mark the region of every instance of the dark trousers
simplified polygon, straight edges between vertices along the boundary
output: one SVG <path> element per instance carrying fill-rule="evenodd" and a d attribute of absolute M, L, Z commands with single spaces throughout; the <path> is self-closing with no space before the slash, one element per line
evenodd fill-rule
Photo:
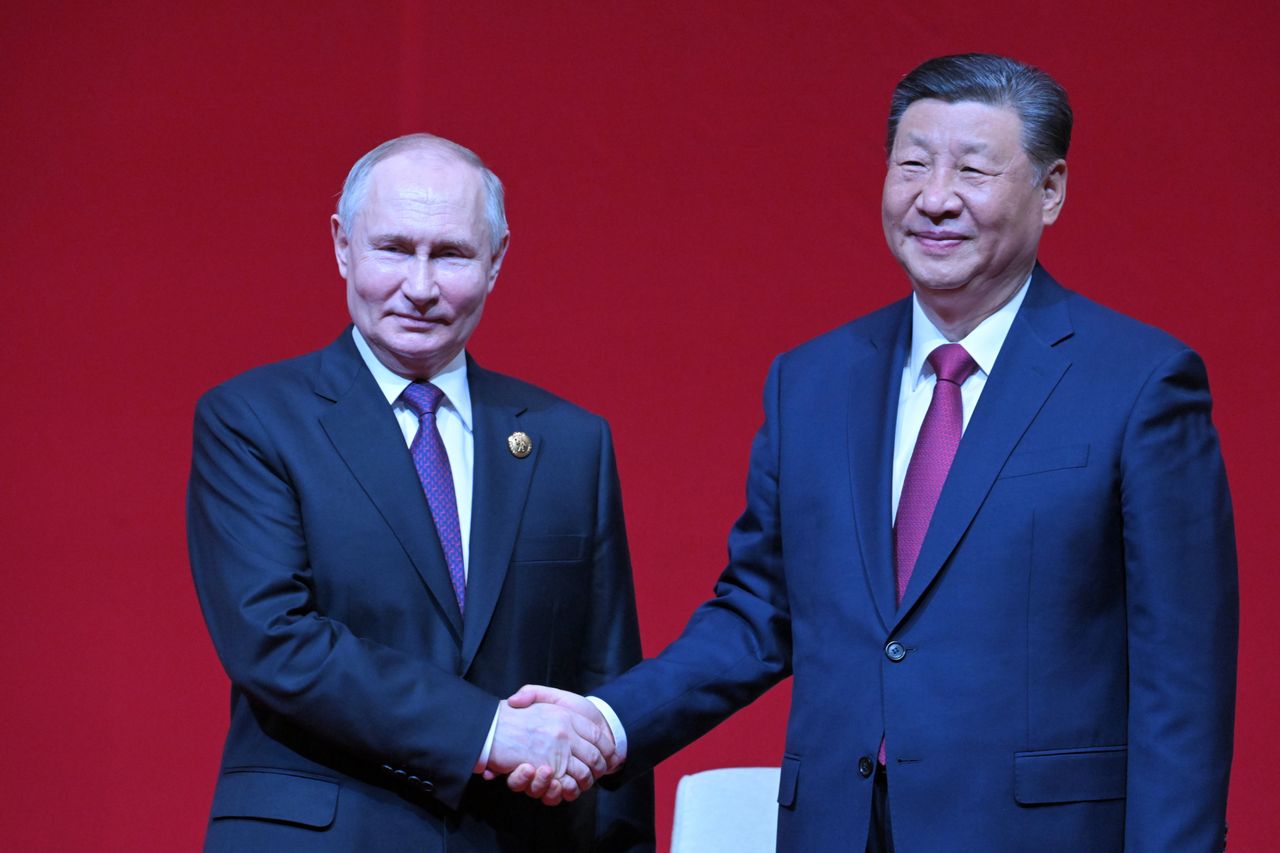
<path fill-rule="evenodd" d="M 887 772 L 885 766 L 878 766 L 873 781 L 873 796 L 871 810 L 871 817 L 866 849 L 866 853 L 893 853 L 894 849 L 889 812 Z"/>

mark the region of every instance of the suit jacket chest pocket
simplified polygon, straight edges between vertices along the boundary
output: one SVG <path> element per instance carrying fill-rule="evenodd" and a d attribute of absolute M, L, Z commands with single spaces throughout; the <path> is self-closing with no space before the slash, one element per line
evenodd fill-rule
<path fill-rule="evenodd" d="M 587 556 L 587 537 L 579 535 L 564 534 L 520 536 L 514 546 L 511 559 L 513 566 L 521 564 L 530 565 L 570 565 L 583 563 Z"/>
<path fill-rule="evenodd" d="M 1050 448 L 1021 450 L 1012 455 L 1001 470 L 999 479 L 1007 479 L 1070 469 L 1087 467 L 1090 448 L 1088 444 L 1074 445 Z"/>

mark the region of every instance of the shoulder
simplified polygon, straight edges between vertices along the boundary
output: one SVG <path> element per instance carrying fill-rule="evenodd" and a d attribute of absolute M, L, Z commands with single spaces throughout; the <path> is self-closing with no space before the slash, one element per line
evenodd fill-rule
<path fill-rule="evenodd" d="M 1169 333 L 1060 286 L 1051 280 L 1028 295 L 1014 327 L 1031 330 L 1057 361 L 1069 369 L 1067 383 L 1095 410 L 1111 407 L 1129 413 L 1141 399 L 1164 400 L 1179 399 L 1184 391 L 1192 391 L 1197 400 L 1208 400 L 1208 376 L 1202 359 L 1189 346 Z"/>
<path fill-rule="evenodd" d="M 198 419 L 204 417 L 226 418 L 237 412 L 257 412 L 261 414 L 279 409 L 298 412 L 318 399 L 314 393 L 322 364 L 334 346 L 256 367 L 225 380 L 207 391 L 198 400 L 196 410 Z"/>
<path fill-rule="evenodd" d="M 608 428 L 604 418 L 569 400 L 543 388 L 512 376 L 483 368 L 473 361 L 468 364 L 468 381 L 471 387 L 473 406 L 495 406 L 514 410 L 543 419 L 594 429 Z"/>
<path fill-rule="evenodd" d="M 1064 297 L 1076 333 L 1089 339 L 1085 342 L 1092 346 L 1103 345 L 1110 349 L 1126 352 L 1148 352 L 1156 356 L 1166 356 L 1176 352 L 1189 349 L 1188 345 L 1162 329 L 1110 308 L 1076 292 L 1064 289 Z"/>
<path fill-rule="evenodd" d="M 878 347 L 890 343 L 899 333 L 910 316 L 910 298 L 904 298 L 843 324 L 787 352 L 785 356 L 803 358 L 825 357 L 835 352 L 869 346 Z"/>
<path fill-rule="evenodd" d="M 777 360 L 778 365 L 806 369 L 818 367 L 830 368 L 860 355 L 878 352 L 888 353 L 910 318 L 910 298 L 895 302 L 839 326 L 781 354 Z"/>
<path fill-rule="evenodd" d="M 1152 375 L 1165 371 L 1181 371 L 1189 368 L 1199 374 L 1204 370 L 1199 356 L 1184 342 L 1164 330 L 1101 304 L 1076 292 L 1060 288 L 1061 302 L 1070 320 L 1071 334 L 1054 347 L 1080 369 L 1097 371 L 1099 381 L 1146 383 Z"/>
<path fill-rule="evenodd" d="M 209 393 L 230 393 L 252 396 L 277 393 L 282 389 L 296 385 L 301 386 L 310 385 L 320 360 L 322 350 L 258 366 L 228 379 L 211 389 Z"/>

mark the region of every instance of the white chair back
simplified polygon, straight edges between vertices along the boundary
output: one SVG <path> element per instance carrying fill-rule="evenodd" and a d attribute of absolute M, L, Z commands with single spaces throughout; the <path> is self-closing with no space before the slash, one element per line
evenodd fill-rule
<path fill-rule="evenodd" d="M 672 836 L 671 853 L 774 853 L 777 821 L 777 799 L 780 771 L 778 767 L 743 767 L 715 769 L 685 776 L 678 783 Z"/>

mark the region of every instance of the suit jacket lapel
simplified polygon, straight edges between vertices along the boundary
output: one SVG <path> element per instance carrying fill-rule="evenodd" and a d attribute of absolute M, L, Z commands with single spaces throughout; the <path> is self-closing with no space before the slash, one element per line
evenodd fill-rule
<path fill-rule="evenodd" d="M 466 672 L 474 659 L 490 623 L 505 580 L 528 491 L 544 437 L 523 416 L 526 406 L 502 393 L 501 378 L 469 361 L 468 374 L 473 406 L 474 442 L 474 483 L 467 592 L 462 644 L 462 673 Z M 517 430 L 528 433 L 534 448 L 526 458 L 517 458 L 508 450 L 507 437 Z"/>
<path fill-rule="evenodd" d="M 323 353 L 315 384 L 316 393 L 335 403 L 321 418 L 323 428 L 352 473 L 398 539 L 452 631 L 456 641 L 462 641 L 462 620 L 448 575 L 447 566 L 421 486 L 395 417 L 356 349 L 349 328 Z"/>
<path fill-rule="evenodd" d="M 887 626 L 894 622 L 896 606 L 891 520 L 891 481 L 899 386 L 909 347 L 910 329 L 910 300 L 905 300 L 879 330 L 868 336 L 869 347 L 852 364 L 849 415 L 849 448 L 853 499 L 862 563 L 882 623 Z"/>
<path fill-rule="evenodd" d="M 1028 294 L 1015 319 L 958 448 L 899 609 L 897 622 L 909 613 L 950 556 L 988 494 L 1006 460 L 1068 368 L 1071 362 L 1053 346 L 1073 333 L 1064 300 L 1067 293 L 1038 265 Z"/>

